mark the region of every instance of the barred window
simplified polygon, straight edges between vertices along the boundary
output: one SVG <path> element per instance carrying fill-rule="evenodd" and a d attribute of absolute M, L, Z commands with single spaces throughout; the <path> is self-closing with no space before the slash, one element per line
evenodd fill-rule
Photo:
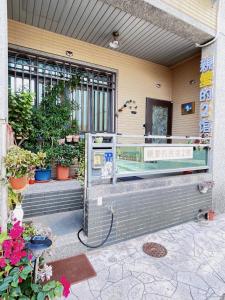
<path fill-rule="evenodd" d="M 72 118 L 77 120 L 80 128 L 80 132 L 114 132 L 115 128 L 115 122 L 114 118 L 115 114 L 116 76 L 116 74 L 112 72 L 103 70 L 66 61 L 59 59 L 51 59 L 51 57 L 37 55 L 27 52 L 26 53 L 10 49 L 8 66 L 9 72 L 9 90 L 13 92 L 27 90 L 34 92 L 35 96 L 34 105 L 38 106 L 42 100 L 46 93 L 48 85 L 52 86 L 62 80 L 65 81 L 71 78 L 72 75 L 79 74 L 81 78 L 80 82 L 75 91 L 69 95 L 72 102 L 75 99 L 78 109 L 74 110 L 72 114 Z"/>

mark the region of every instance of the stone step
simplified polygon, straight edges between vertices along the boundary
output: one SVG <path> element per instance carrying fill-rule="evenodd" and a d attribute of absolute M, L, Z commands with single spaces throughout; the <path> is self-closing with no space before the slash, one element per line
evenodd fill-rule
<path fill-rule="evenodd" d="M 47 183 L 37 183 L 33 185 L 30 185 L 28 189 L 23 193 L 24 197 L 23 201 L 22 206 L 24 210 L 24 215 L 26 219 L 31 217 L 57 213 L 82 209 L 83 207 L 83 190 L 80 184 L 77 180 L 57 181 L 52 180 Z"/>
<path fill-rule="evenodd" d="M 78 241 L 77 234 L 78 230 L 82 227 L 83 219 L 83 210 L 76 210 L 78 211 L 65 212 L 36 217 L 30 218 L 26 218 L 25 221 L 32 221 L 36 226 L 44 228 L 50 228 L 52 232 L 53 238 L 53 245 L 50 250 L 45 254 L 46 262 L 50 262 L 77 255 L 81 253 L 85 253 L 89 250 Z M 81 237 L 84 242 L 87 242 L 87 237 L 81 232 Z"/>

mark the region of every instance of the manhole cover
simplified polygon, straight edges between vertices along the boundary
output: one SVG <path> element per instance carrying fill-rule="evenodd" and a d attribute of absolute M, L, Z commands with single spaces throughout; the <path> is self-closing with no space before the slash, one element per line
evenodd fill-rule
<path fill-rule="evenodd" d="M 156 257 L 158 258 L 163 257 L 167 255 L 167 249 L 163 246 L 157 243 L 152 242 L 150 243 L 145 243 L 143 246 L 143 251 L 148 255 L 153 256 L 151 257 Z"/>

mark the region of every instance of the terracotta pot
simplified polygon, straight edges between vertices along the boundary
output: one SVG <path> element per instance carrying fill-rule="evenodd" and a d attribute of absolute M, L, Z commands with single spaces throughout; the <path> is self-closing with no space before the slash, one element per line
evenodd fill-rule
<path fill-rule="evenodd" d="M 26 187 L 26 186 L 28 182 L 28 180 L 27 175 L 24 176 L 19 178 L 11 177 L 9 178 L 9 182 L 12 188 L 12 189 L 16 190 L 20 190 Z"/>
<path fill-rule="evenodd" d="M 65 167 L 63 166 L 57 165 L 57 171 L 56 169 L 57 173 L 57 179 L 60 180 L 67 180 L 69 177 L 69 167 Z"/>
<path fill-rule="evenodd" d="M 79 143 L 80 136 L 78 135 L 73 135 L 73 142 L 77 143 L 78 141 Z"/>
<path fill-rule="evenodd" d="M 213 210 L 209 210 L 208 213 L 208 220 L 212 221 L 213 219 L 214 221 L 215 216 L 215 212 Z"/>

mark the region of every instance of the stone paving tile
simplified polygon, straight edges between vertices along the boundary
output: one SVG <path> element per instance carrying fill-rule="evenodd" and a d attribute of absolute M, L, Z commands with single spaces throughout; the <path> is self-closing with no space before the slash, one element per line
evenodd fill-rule
<path fill-rule="evenodd" d="M 191 222 L 157 232 L 97 250 L 89 252 L 88 256 L 97 273 L 97 277 L 88 280 L 72 286 L 71 290 L 71 294 L 68 300 L 151 300 L 162 300 L 166 299 L 179 300 L 225 300 L 225 215 L 219 215 L 215 221 L 199 223 Z M 168 252 L 167 256 L 160 258 L 155 258 L 147 256 L 142 250 L 142 245 L 148 241 L 160 243 L 167 248 Z"/>

